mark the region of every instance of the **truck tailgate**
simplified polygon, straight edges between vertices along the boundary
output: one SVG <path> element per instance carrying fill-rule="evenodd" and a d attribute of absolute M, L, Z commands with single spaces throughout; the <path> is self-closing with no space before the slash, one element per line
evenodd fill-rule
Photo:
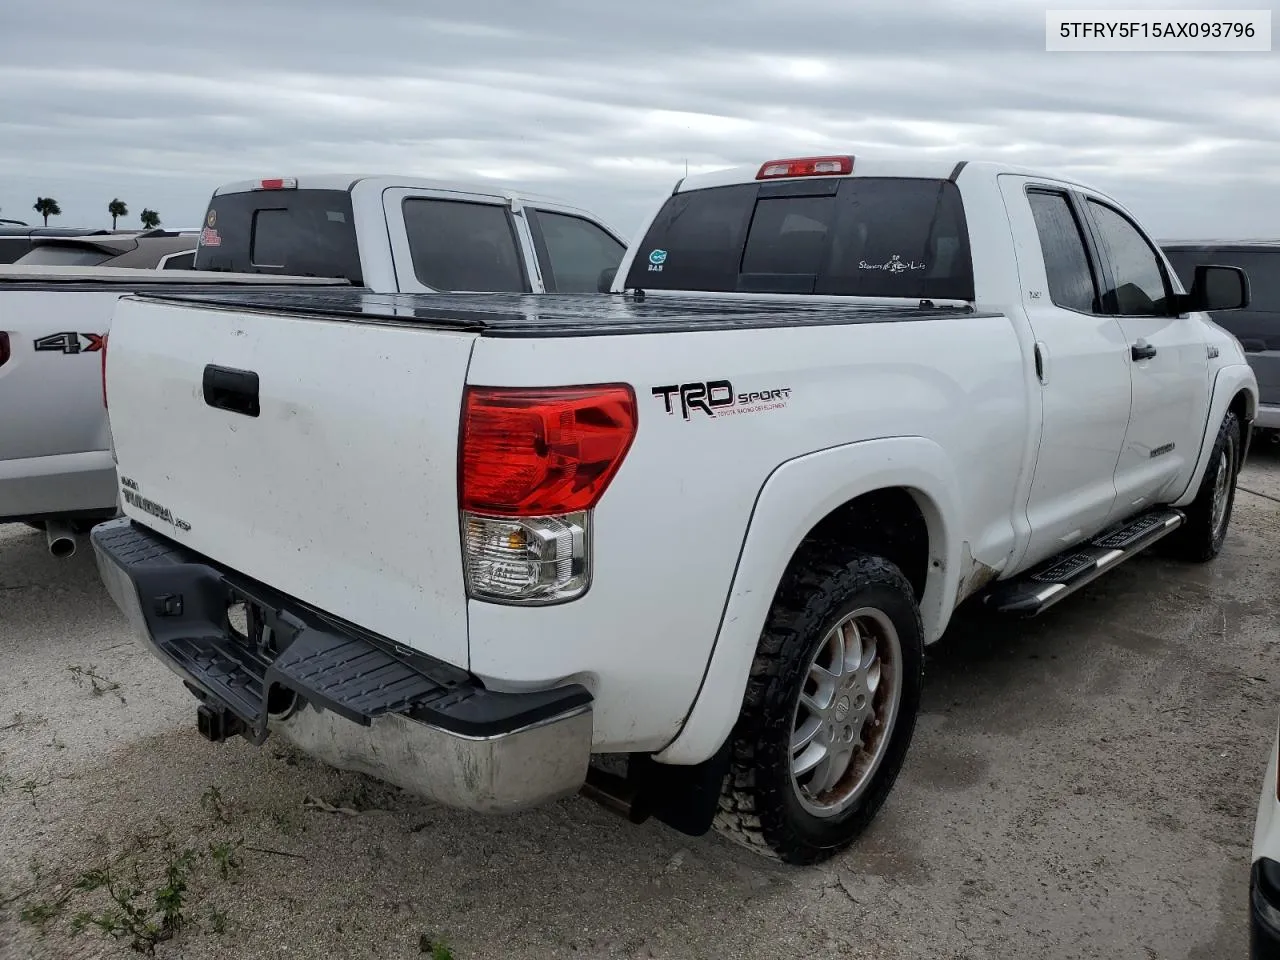
<path fill-rule="evenodd" d="M 399 643 L 463 667 L 468 663 L 465 595 L 459 539 L 457 460 L 460 407 L 474 333 L 410 325 L 363 323 L 131 299 L 120 301 L 109 336 L 106 387 L 125 514 L 233 570 Z"/>

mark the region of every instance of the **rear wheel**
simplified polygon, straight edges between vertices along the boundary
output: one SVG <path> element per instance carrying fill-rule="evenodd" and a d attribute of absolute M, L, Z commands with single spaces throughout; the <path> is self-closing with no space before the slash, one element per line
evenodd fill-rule
<path fill-rule="evenodd" d="M 1240 423 L 1234 412 L 1228 412 L 1221 423 L 1197 497 L 1186 510 L 1186 523 L 1169 538 L 1171 550 L 1176 557 L 1194 562 L 1205 562 L 1217 556 L 1222 548 L 1231 519 L 1240 461 L 1242 431 Z"/>
<path fill-rule="evenodd" d="M 914 730 L 922 683 L 923 629 L 912 588 L 897 567 L 882 558 L 827 549 L 812 549 L 782 584 L 759 643 L 732 746 L 731 770 L 723 794 L 716 828 L 755 849 L 789 863 L 810 864 L 825 860 L 850 845 L 874 818 L 896 781 Z"/>

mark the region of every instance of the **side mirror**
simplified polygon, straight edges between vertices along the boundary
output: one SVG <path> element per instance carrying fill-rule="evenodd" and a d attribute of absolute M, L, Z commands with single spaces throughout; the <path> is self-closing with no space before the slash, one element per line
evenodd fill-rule
<path fill-rule="evenodd" d="M 1183 303 L 1187 311 L 1221 311 L 1243 309 L 1251 303 L 1248 277 L 1244 269 L 1232 266 L 1212 265 L 1196 265 L 1194 273 L 1194 282 Z"/>
<path fill-rule="evenodd" d="M 598 277 L 597 290 L 600 293 L 610 293 L 616 274 L 616 267 L 603 269 Z"/>

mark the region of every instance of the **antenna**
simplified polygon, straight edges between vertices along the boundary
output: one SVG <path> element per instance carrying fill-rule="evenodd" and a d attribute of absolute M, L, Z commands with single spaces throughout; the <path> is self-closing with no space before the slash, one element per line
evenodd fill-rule
<path fill-rule="evenodd" d="M 684 174 L 687 179 L 688 173 L 688 161 L 685 157 L 684 164 Z"/>

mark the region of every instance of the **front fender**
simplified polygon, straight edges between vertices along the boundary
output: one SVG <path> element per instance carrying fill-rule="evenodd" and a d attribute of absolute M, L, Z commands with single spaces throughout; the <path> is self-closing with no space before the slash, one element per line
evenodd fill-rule
<path fill-rule="evenodd" d="M 905 487 L 920 506 L 928 527 L 930 558 L 926 587 L 921 605 L 927 643 L 941 637 L 952 611 L 960 577 L 960 538 L 954 535 L 958 510 L 954 468 L 939 444 L 917 436 L 864 441 L 823 450 L 787 461 L 771 472 L 757 497 L 708 667 L 692 709 L 676 738 L 655 758 L 663 763 L 696 764 L 712 756 L 729 736 L 738 716 L 751 664 L 778 585 L 801 540 L 829 513 L 858 496 L 884 488 Z"/>
<path fill-rule="evenodd" d="M 1189 505 L 1198 494 L 1221 423 L 1236 395 L 1244 388 L 1248 398 L 1246 417 L 1251 421 L 1256 415 L 1258 400 L 1258 388 L 1255 372 L 1247 363 L 1234 363 L 1220 368 L 1215 375 L 1209 411 L 1196 464 L 1187 487 L 1172 505 L 1180 507 Z M 1249 438 L 1243 435 L 1241 441 L 1247 446 Z M 1247 424 L 1242 424 L 1243 428 L 1247 429 Z"/>

